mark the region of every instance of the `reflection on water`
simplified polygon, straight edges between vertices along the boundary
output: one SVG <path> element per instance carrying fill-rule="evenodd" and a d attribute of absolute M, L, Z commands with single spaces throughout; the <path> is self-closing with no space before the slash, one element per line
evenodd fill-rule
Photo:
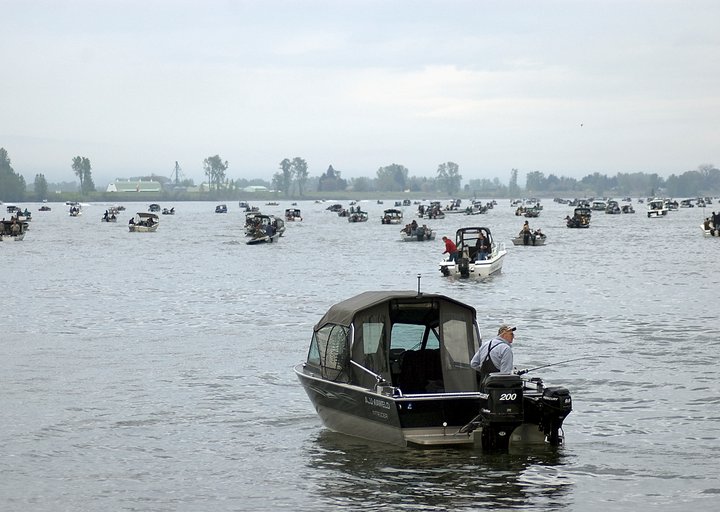
<path fill-rule="evenodd" d="M 404 449 L 359 441 L 323 429 L 314 441 L 306 446 L 307 462 L 315 475 L 317 490 L 326 504 L 385 511 L 390 503 L 393 509 L 424 510 L 447 510 L 516 508 L 526 510 L 563 510 L 568 506 L 567 498 L 572 489 L 572 482 L 563 474 L 562 467 L 566 458 L 561 449 L 540 448 L 516 450 L 511 453 L 483 453 L 475 450 L 439 449 Z"/>

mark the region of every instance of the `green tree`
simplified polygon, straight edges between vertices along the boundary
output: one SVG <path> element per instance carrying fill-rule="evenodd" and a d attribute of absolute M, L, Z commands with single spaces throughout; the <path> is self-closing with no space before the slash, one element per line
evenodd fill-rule
<path fill-rule="evenodd" d="M 95 192 L 95 186 L 92 177 L 92 168 L 90 160 L 86 157 L 77 156 L 72 159 L 72 168 L 75 174 L 80 179 L 80 192 L 82 196 L 90 192 Z"/>
<path fill-rule="evenodd" d="M 0 148 L 0 198 L 5 200 L 16 201 L 20 201 L 24 199 L 26 184 L 23 177 L 15 173 L 11 165 L 11 161 L 5 148 Z"/>
<path fill-rule="evenodd" d="M 83 162 L 83 174 L 84 178 L 83 181 L 84 187 L 81 193 L 85 194 L 96 191 L 95 185 L 92 177 L 90 160 L 84 157 Z"/>
<path fill-rule="evenodd" d="M 47 198 L 48 188 L 48 184 L 46 179 L 43 174 L 36 174 L 34 182 L 34 189 L 36 200 L 41 201 Z"/>
<path fill-rule="evenodd" d="M 377 172 L 377 186 L 379 190 L 388 191 L 405 191 L 409 172 L 408 169 L 401 165 L 392 163 L 391 165 L 379 168 Z"/>
<path fill-rule="evenodd" d="M 372 182 L 369 178 L 365 177 L 358 177 L 351 180 L 353 190 L 356 192 L 368 192 L 372 191 Z"/>
<path fill-rule="evenodd" d="M 528 194 L 532 194 L 540 192 L 545 191 L 546 187 L 546 179 L 543 172 L 538 171 L 527 173 L 526 178 L 526 190 Z"/>
<path fill-rule="evenodd" d="M 282 190 L 286 197 L 290 196 L 290 191 L 292 186 L 293 166 L 293 162 L 287 158 L 285 158 L 280 162 L 281 176 L 281 180 L 279 190 Z"/>
<path fill-rule="evenodd" d="M 277 197 L 278 192 L 282 189 L 284 177 L 283 179 L 283 173 L 277 172 L 273 175 L 271 186 Z"/>
<path fill-rule="evenodd" d="M 292 162 L 291 166 L 293 175 L 298 186 L 298 192 L 300 197 L 304 196 L 303 195 L 304 188 L 308 178 L 307 162 L 303 159 L 299 157 L 295 157 Z"/>
<path fill-rule="evenodd" d="M 437 171 L 437 178 L 438 186 L 442 187 L 447 194 L 452 197 L 460 190 L 462 177 L 459 172 L 459 167 L 456 163 L 450 162 L 439 164 Z"/>
<path fill-rule="evenodd" d="M 84 157 L 77 156 L 72 159 L 72 168 L 74 173 L 80 181 L 80 191 L 82 195 L 84 188 L 84 180 L 85 176 L 83 164 Z"/>
<path fill-rule="evenodd" d="M 341 172 L 334 169 L 332 165 L 330 165 L 325 173 L 321 175 L 318 181 L 318 191 L 339 191 L 347 189 L 347 181 L 341 178 Z"/>
<path fill-rule="evenodd" d="M 508 187 L 508 192 L 511 198 L 520 196 L 520 189 L 518 185 L 518 169 L 514 168 L 511 171 L 511 175 Z"/>
<path fill-rule="evenodd" d="M 214 185 L 215 190 L 219 190 L 225 181 L 225 173 L 228 167 L 228 161 L 223 162 L 219 155 L 206 158 L 203 163 L 205 174 L 208 178 L 208 181 L 211 191 Z"/>

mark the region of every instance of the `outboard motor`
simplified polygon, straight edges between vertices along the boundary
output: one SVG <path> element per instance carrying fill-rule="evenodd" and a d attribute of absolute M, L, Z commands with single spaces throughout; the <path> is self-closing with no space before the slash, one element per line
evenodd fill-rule
<path fill-rule="evenodd" d="M 487 407 L 481 407 L 480 415 L 482 419 L 481 441 L 484 449 L 507 449 L 511 435 L 514 429 L 523 423 L 524 418 L 523 399 L 523 384 L 520 376 L 495 373 L 487 376 L 482 387 L 482 393 L 487 395 Z"/>
<path fill-rule="evenodd" d="M 462 255 L 458 260 L 458 270 L 461 277 L 465 278 L 469 277 L 470 272 L 469 267 L 470 260 L 469 255 L 467 249 L 463 249 Z"/>
<path fill-rule="evenodd" d="M 543 390 L 543 394 L 540 401 L 540 406 L 541 416 L 540 427 L 546 436 L 548 441 L 553 446 L 558 446 L 561 442 L 560 431 L 564 420 L 572 410 L 572 400 L 569 391 L 563 387 L 548 387 Z"/>

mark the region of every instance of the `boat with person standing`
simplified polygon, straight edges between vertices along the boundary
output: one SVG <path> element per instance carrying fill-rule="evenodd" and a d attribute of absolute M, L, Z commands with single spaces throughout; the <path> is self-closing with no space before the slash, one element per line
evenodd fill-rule
<path fill-rule="evenodd" d="M 29 226 L 28 222 L 19 221 L 17 217 L 13 217 L 10 221 L 3 218 L 0 222 L 0 241 L 22 241 Z"/>
<path fill-rule="evenodd" d="M 489 228 L 485 227 L 466 227 L 456 230 L 455 244 L 457 248 L 457 258 L 454 260 L 450 258 L 440 262 L 439 268 L 443 276 L 462 278 L 485 278 L 496 273 L 501 272 L 504 258 L 507 253 L 504 243 L 496 243 Z M 487 241 L 489 250 L 486 254 L 478 250 L 480 235 Z"/>
<path fill-rule="evenodd" d="M 572 409 L 570 393 L 563 387 L 546 387 L 538 377 L 528 379 L 522 371 L 515 374 L 492 373 L 481 383 L 478 372 L 469 365 L 480 345 L 481 337 L 474 307 L 441 294 L 388 290 L 364 292 L 334 304 L 314 326 L 306 360 L 294 367 L 294 371 L 324 425 L 331 430 L 344 434 L 391 445 L 428 447 L 447 446 L 503 450 L 516 446 L 537 445 L 561 445 L 564 441 L 563 422 Z"/>
<path fill-rule="evenodd" d="M 135 216 L 129 220 L 128 226 L 130 232 L 156 232 L 159 225 L 159 217 L 156 213 L 146 212 L 137 212 Z"/>

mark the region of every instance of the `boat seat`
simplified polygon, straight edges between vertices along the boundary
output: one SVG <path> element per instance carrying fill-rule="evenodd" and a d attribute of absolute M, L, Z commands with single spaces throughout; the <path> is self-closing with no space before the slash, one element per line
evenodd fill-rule
<path fill-rule="evenodd" d="M 431 392 L 439 392 L 443 390 L 443 380 L 440 353 L 440 349 L 428 349 L 416 351 L 405 351 L 403 355 L 401 366 L 401 371 L 398 384 L 403 393 L 407 394 Z"/>

